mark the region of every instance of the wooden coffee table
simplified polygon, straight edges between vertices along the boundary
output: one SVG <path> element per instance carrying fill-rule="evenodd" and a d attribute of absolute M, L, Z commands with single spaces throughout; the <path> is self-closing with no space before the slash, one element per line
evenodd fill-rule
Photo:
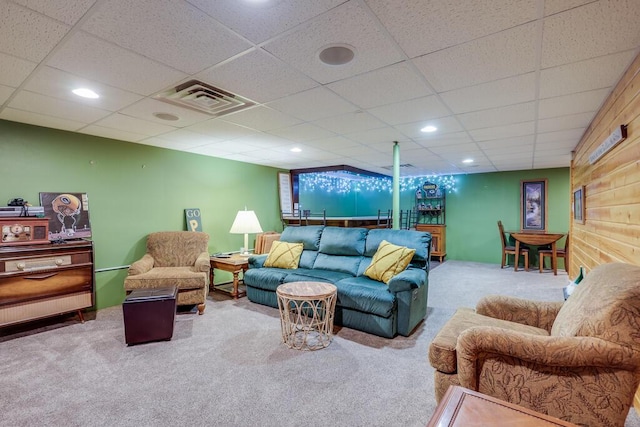
<path fill-rule="evenodd" d="M 337 290 L 336 286 L 323 282 L 293 282 L 279 285 L 276 291 L 281 319 L 282 340 L 290 349 L 305 350 L 315 350 L 327 347 L 330 343 L 333 335 L 333 327 Z"/>
<path fill-rule="evenodd" d="M 248 268 L 248 256 L 242 256 L 238 254 L 234 254 L 229 257 L 221 258 L 223 257 L 210 257 L 210 280 L 209 291 L 222 291 L 229 294 L 233 297 L 238 298 L 246 295 L 246 291 L 239 289 L 239 274 L 245 272 Z M 233 273 L 233 290 L 228 292 L 220 287 L 216 287 L 214 284 L 214 268 Z"/>
<path fill-rule="evenodd" d="M 551 427 L 556 426 L 573 427 L 577 425 L 510 403 L 458 386 L 451 386 L 443 397 L 426 427 L 482 427 L 486 426 L 499 427 L 510 427 L 515 426 L 522 427 L 545 426 Z"/>

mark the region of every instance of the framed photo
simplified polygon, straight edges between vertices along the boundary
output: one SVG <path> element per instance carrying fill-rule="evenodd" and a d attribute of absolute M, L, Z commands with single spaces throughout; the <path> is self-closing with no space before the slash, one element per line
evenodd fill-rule
<path fill-rule="evenodd" d="M 527 230 L 546 231 L 547 227 L 547 179 L 537 179 L 535 180 L 525 180 L 521 181 L 521 201 L 520 205 L 521 221 L 521 230 Z"/>
<path fill-rule="evenodd" d="M 39 192 L 40 204 L 44 209 L 45 216 L 49 219 L 49 241 L 90 238 L 92 233 L 89 218 L 89 203 L 87 193 Z"/>
<path fill-rule="evenodd" d="M 573 216 L 574 222 L 581 224 L 585 223 L 585 186 L 581 186 L 573 191 Z"/>

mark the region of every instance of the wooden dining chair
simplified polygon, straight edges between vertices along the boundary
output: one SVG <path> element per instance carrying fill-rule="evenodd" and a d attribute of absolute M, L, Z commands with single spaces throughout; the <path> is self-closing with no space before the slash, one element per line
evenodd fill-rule
<path fill-rule="evenodd" d="M 504 267 L 507 261 L 507 255 L 514 255 L 514 264 L 517 264 L 519 261 L 519 257 L 516 253 L 516 246 L 508 245 L 506 236 L 504 231 L 504 227 L 499 219 L 497 222 L 499 230 L 502 247 L 501 268 L 505 268 Z M 518 254 L 524 256 L 524 262 L 525 270 L 528 271 L 529 265 L 529 249 L 521 247 Z"/>
<path fill-rule="evenodd" d="M 564 260 L 565 270 L 568 274 L 569 268 L 569 259 L 568 255 L 569 247 L 569 233 L 567 233 L 565 241 L 564 249 L 556 249 L 556 259 L 563 258 Z M 541 274 L 544 269 L 544 263 L 546 256 L 551 260 L 553 255 L 551 249 L 541 249 L 538 251 L 539 259 L 539 270 Z"/>

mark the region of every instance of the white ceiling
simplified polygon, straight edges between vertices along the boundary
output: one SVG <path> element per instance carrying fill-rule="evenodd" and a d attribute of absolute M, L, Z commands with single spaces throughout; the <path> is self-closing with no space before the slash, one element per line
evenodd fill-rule
<path fill-rule="evenodd" d="M 2 119 L 286 169 L 308 168 L 343 164 L 390 175 L 393 140 L 401 144 L 401 163 L 413 165 L 402 169 L 402 175 L 474 173 L 569 166 L 572 150 L 619 78 L 640 51 L 640 0 L 97 0 L 0 0 L 0 115 Z M 193 78 L 255 101 L 255 107 L 218 118 L 158 101 L 152 96 Z M 354 46 L 356 59 L 345 66 L 329 66 L 319 62 L 318 51 L 332 43 Z M 70 92 L 76 87 L 90 87 L 102 96 L 96 100 L 79 98 Z M 165 121 L 152 116 L 159 111 L 180 116 L 178 121 Z M 420 131 L 427 123 L 439 127 L 432 135 Z M 471 165 L 461 163 L 466 157 L 475 159 Z"/>

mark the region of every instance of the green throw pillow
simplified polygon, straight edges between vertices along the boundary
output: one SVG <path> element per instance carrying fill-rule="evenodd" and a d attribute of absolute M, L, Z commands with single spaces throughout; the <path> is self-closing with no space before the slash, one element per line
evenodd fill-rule
<path fill-rule="evenodd" d="M 303 243 L 291 243 L 278 241 L 274 241 L 264 264 L 264 267 L 274 267 L 288 269 L 294 269 L 298 268 L 299 261 L 303 250 Z"/>
<path fill-rule="evenodd" d="M 374 255 L 371 263 L 364 273 L 369 278 L 387 283 L 396 275 L 405 270 L 409 264 L 415 253 L 415 249 L 410 249 L 406 247 L 394 245 L 383 239 Z"/>

